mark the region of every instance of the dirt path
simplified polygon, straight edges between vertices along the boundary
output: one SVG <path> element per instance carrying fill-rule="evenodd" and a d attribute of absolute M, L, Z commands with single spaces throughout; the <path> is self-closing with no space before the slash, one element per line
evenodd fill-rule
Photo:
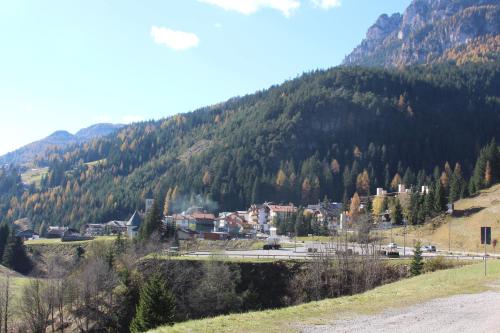
<path fill-rule="evenodd" d="M 368 333 L 378 332 L 419 333 L 423 332 L 444 333 L 467 332 L 480 333 L 485 332 L 489 333 L 500 332 L 500 292 L 489 291 L 479 294 L 461 295 L 434 300 L 424 303 L 371 316 L 360 316 L 349 319 L 336 321 L 328 325 L 307 326 L 302 329 L 302 333 L 324 333 L 328 332 L 337 333 L 343 332 Z"/>

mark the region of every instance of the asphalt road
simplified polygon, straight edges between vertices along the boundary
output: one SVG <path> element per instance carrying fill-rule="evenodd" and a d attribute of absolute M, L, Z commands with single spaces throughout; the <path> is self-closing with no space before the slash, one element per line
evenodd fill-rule
<path fill-rule="evenodd" d="M 235 258 L 261 258 L 284 259 L 309 259 L 314 258 L 315 254 L 308 252 L 308 248 L 315 248 L 320 253 L 324 254 L 328 253 L 335 257 L 335 245 L 333 244 L 305 243 L 297 243 L 295 248 L 295 243 L 288 243 L 287 246 L 279 250 L 229 250 L 213 252 L 207 251 L 199 251 L 187 253 L 188 256 L 209 256 Z M 480 255 L 472 256 L 463 255 L 463 254 L 450 255 L 446 253 L 441 253 L 423 253 L 423 257 L 433 257 L 441 255 L 455 259 L 474 259 L 479 260 L 483 258 Z M 402 258 L 404 252 L 406 257 L 410 257 L 413 256 L 413 249 L 409 247 L 404 248 L 399 246 L 398 250 Z M 349 244 L 348 248 L 352 250 L 354 253 L 363 254 L 366 250 L 362 252 L 361 245 L 357 244 Z M 381 249 L 385 249 L 384 245 Z M 374 249 L 378 250 L 379 248 Z"/>

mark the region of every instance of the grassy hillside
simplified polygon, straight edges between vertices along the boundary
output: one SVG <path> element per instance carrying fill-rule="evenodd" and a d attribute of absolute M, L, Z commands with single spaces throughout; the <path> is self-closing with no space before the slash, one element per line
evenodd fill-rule
<path fill-rule="evenodd" d="M 23 173 L 22 172 L 21 176 L 23 183 L 28 184 L 33 184 L 38 187 L 40 186 L 43 176 L 47 175 L 48 171 L 48 167 L 43 167 L 45 168 L 37 168 L 29 169 Z"/>
<path fill-rule="evenodd" d="M 448 248 L 449 232 L 451 235 L 451 249 L 456 251 L 473 252 L 484 252 L 484 246 L 480 245 L 480 226 L 488 226 L 492 227 L 492 239 L 496 239 L 500 242 L 500 183 L 488 189 L 484 190 L 478 195 L 474 197 L 460 200 L 455 203 L 455 211 L 454 216 L 441 217 L 436 219 L 433 224 L 429 224 L 421 227 L 414 227 L 408 228 L 407 244 L 413 245 L 418 239 L 424 244 L 430 243 L 437 245 L 438 249 L 447 250 Z M 403 244 L 403 228 L 393 229 L 393 237 L 395 242 Z M 487 246 L 487 252 L 492 253 L 494 250 L 492 246 Z M 390 233 L 386 231 L 386 236 L 389 241 Z"/>
<path fill-rule="evenodd" d="M 323 324 L 339 318 L 356 314 L 370 314 L 393 308 L 398 308 L 426 301 L 435 298 L 467 293 L 479 292 L 493 288 L 491 282 L 500 280 L 500 261 L 492 261 L 489 267 L 489 275 L 484 277 L 482 264 L 476 264 L 460 268 L 431 273 L 390 284 L 372 290 L 363 294 L 327 300 L 281 309 L 224 316 L 202 320 L 192 321 L 168 327 L 159 328 L 149 332 L 156 333 L 218 332 L 251 333 L 264 332 L 268 333 L 279 332 L 300 332 L 300 325 L 307 324 Z"/>

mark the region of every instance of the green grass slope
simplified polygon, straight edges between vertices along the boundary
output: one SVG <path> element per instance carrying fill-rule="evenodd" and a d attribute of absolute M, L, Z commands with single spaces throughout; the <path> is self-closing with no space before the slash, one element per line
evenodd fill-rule
<path fill-rule="evenodd" d="M 500 183 L 488 189 L 482 191 L 479 195 L 469 198 L 460 200 L 455 203 L 455 216 L 448 216 L 444 218 L 438 218 L 435 222 L 434 227 L 432 223 L 419 227 L 412 227 L 408 229 L 407 242 L 411 247 L 418 239 L 424 244 L 430 243 L 437 245 L 438 249 L 447 250 L 449 245 L 449 235 L 451 235 L 451 249 L 455 251 L 472 252 L 483 252 L 484 248 L 480 243 L 480 227 L 484 226 L 488 226 L 492 227 L 492 239 L 496 239 L 500 242 Z M 393 237 L 395 242 L 403 244 L 403 228 L 393 229 Z M 492 253 L 497 250 L 490 245 L 486 247 L 488 253 Z M 387 231 L 385 234 L 389 242 L 391 232 Z"/>
<path fill-rule="evenodd" d="M 476 264 L 454 269 L 431 273 L 385 285 L 362 294 L 320 301 L 282 309 L 231 315 L 182 323 L 169 327 L 163 327 L 150 331 L 151 333 L 204 332 L 214 332 L 251 333 L 264 332 L 268 333 L 279 332 L 300 332 L 300 325 L 307 324 L 324 324 L 339 318 L 359 314 L 371 314 L 395 308 L 403 307 L 437 298 L 466 293 L 474 293 L 496 288 L 491 284 L 500 280 L 500 261 L 490 261 L 488 274 L 485 278 L 482 264 Z"/>

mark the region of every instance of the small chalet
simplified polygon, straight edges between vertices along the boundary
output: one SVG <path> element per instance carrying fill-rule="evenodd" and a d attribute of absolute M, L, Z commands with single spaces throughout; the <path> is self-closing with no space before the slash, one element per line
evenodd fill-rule
<path fill-rule="evenodd" d="M 67 229 L 67 227 L 53 226 L 49 226 L 46 233 L 46 238 L 61 238 L 63 234 Z"/>

